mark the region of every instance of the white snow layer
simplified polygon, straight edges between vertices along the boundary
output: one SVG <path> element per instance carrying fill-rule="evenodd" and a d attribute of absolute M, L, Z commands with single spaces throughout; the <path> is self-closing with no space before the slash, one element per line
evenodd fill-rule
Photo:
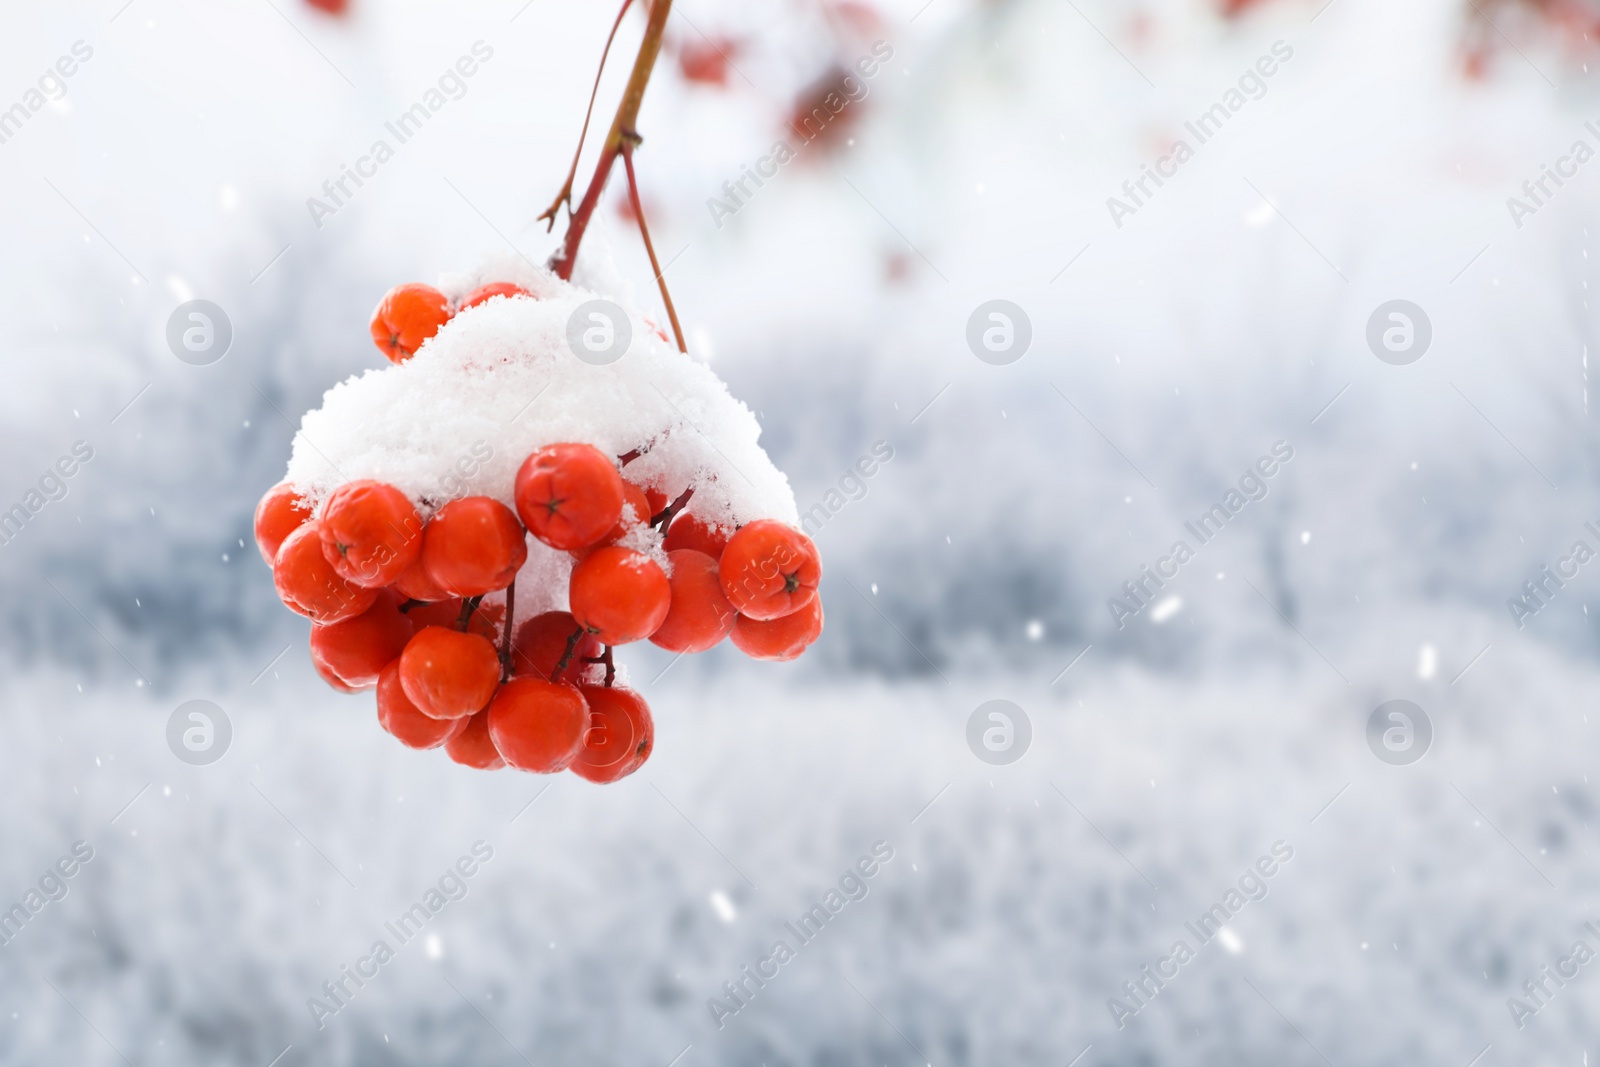
<path fill-rule="evenodd" d="M 356 479 L 379 479 L 402 489 L 427 515 L 451 497 L 484 494 L 512 506 L 516 471 L 533 451 L 554 443 L 583 442 L 613 456 L 648 450 L 626 466 L 626 477 L 637 484 L 658 486 L 672 497 L 693 486 L 692 511 L 721 526 L 767 517 L 796 525 L 799 516 L 788 481 L 758 444 L 761 428 L 755 416 L 706 365 L 675 350 L 647 320 L 628 307 L 631 340 L 624 356 L 605 366 L 579 360 L 568 345 L 568 325 L 584 303 L 606 297 L 514 259 L 475 276 L 446 276 L 441 287 L 453 302 L 487 281 L 513 281 L 534 293 L 534 298 L 497 298 L 457 314 L 407 362 L 366 371 L 329 389 L 320 408 L 304 415 L 286 477 L 317 506 L 339 484 Z"/>

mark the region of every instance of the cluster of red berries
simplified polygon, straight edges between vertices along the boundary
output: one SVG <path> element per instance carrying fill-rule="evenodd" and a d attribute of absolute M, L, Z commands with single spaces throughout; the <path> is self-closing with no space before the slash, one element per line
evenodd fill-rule
<path fill-rule="evenodd" d="M 568 768 L 593 782 L 617 781 L 642 765 L 653 746 L 653 718 L 640 694 L 614 685 L 613 646 L 645 640 L 677 653 L 706 651 L 727 638 L 754 659 L 788 660 L 799 656 L 823 630 L 819 556 L 809 537 L 771 519 L 751 521 L 728 534 L 685 510 L 693 489 L 670 498 L 662 488 L 626 482 L 618 463 L 587 443 L 547 445 L 528 456 L 515 477 L 513 510 L 490 496 L 463 497 L 443 504 L 426 521 L 399 488 L 373 480 L 350 481 L 331 492 L 316 515 L 288 482 L 271 488 L 255 510 L 255 536 L 285 605 L 312 620 L 311 659 L 321 677 L 341 692 L 376 688 L 379 724 L 411 748 L 444 747 L 452 760 L 469 766 L 551 773 Z M 574 557 L 567 611 L 549 611 L 515 624 L 515 578 L 528 557 L 527 534 Z M 373 336 L 391 359 L 402 362 L 425 340 L 417 330 L 449 306 L 429 299 L 426 286 L 402 286 L 387 295 L 374 318 Z M 661 529 L 671 576 L 649 555 L 619 543 L 643 525 Z"/>

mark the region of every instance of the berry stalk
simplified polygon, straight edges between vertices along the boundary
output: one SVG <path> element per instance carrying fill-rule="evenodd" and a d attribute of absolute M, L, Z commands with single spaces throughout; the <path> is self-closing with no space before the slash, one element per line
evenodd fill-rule
<path fill-rule="evenodd" d="M 502 663 L 502 681 L 509 680 L 512 674 L 512 637 L 514 625 L 514 612 L 516 581 L 514 574 L 505 592 L 505 616 L 500 655 Z"/>
<path fill-rule="evenodd" d="M 572 214 L 562 247 L 552 258 L 550 266 L 561 279 L 570 281 L 579 246 L 617 158 L 624 150 L 625 141 L 634 129 L 645 91 L 661 47 L 666 22 L 671 10 L 672 0 L 652 0 L 646 30 L 623 96 L 603 146 L 595 172 L 576 211 Z M 570 189 L 564 195 L 570 201 Z M 557 206 L 564 198 L 558 196 Z"/>
<path fill-rule="evenodd" d="M 635 132 L 628 131 L 625 136 L 621 153 L 628 182 L 630 199 L 635 216 L 638 222 L 644 244 L 669 317 L 680 352 L 687 354 L 687 349 L 680 323 L 649 234 L 639 193 L 632 159 L 633 148 L 642 141 Z"/>

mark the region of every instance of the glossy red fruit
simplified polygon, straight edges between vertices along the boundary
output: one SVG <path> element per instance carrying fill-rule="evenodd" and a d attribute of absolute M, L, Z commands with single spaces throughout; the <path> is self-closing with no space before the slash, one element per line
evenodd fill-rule
<path fill-rule="evenodd" d="M 551 611 L 527 619 L 518 625 L 512 644 L 512 669 L 514 675 L 535 677 L 546 681 L 575 683 L 583 671 L 585 659 L 601 656 L 604 645 L 593 635 L 583 630 L 569 612 Z M 574 634 L 578 635 L 570 656 L 566 655 L 568 644 Z M 558 676 L 554 673 L 564 656 L 568 662 Z"/>
<path fill-rule="evenodd" d="M 465 497 L 446 504 L 428 522 L 422 542 L 423 565 L 433 582 L 454 596 L 472 597 L 503 589 L 508 585 L 526 560 L 528 553 L 524 529 L 510 509 L 489 496 Z"/>
<path fill-rule="evenodd" d="M 531 533 L 549 546 L 565 550 L 587 547 L 602 539 L 618 522 L 625 498 L 622 479 L 611 459 L 588 444 L 557 444 L 542 448 L 530 455 L 519 470 L 515 482 L 516 511 Z"/>
<path fill-rule="evenodd" d="M 736 613 L 722 590 L 717 561 L 705 553 L 688 549 L 681 549 L 667 553 L 673 569 L 669 581 L 671 600 L 667 616 L 650 638 L 650 642 L 670 651 L 697 653 L 712 648 L 728 635 L 734 624 Z"/>
<path fill-rule="evenodd" d="M 393 585 L 394 589 L 407 599 L 431 603 L 451 599 L 451 594 L 438 585 L 428 574 L 423 564 L 422 556 L 419 554 L 418 558 L 397 578 Z M 424 539 L 426 535 L 426 527 L 424 527 Z"/>
<path fill-rule="evenodd" d="M 605 543 L 613 543 L 625 535 L 627 531 L 640 525 L 649 523 L 652 513 L 647 491 L 629 482 L 623 481 L 624 507 L 617 522 L 605 539 Z"/>
<path fill-rule="evenodd" d="M 573 686 L 546 682 L 536 678 L 519 677 L 502 686 L 488 710 L 488 730 L 494 746 L 508 765 L 521 770 L 542 773 L 553 773 L 566 768 L 580 752 L 589 720 L 589 709 L 579 690 Z"/>
<path fill-rule="evenodd" d="M 569 767 L 574 773 L 592 782 L 609 783 L 627 776 L 642 766 L 653 748 L 653 720 L 647 704 L 638 693 L 621 687 L 585 686 L 580 689 L 589 707 L 589 725 L 582 748 Z"/>
<path fill-rule="evenodd" d="M 298 528 L 281 545 L 274 561 L 274 582 L 277 592 L 286 606 L 318 623 L 333 623 L 361 614 L 375 602 L 378 591 L 353 584 L 336 572 L 324 555 L 319 520 L 312 519 Z"/>
<path fill-rule="evenodd" d="M 417 559 L 422 547 L 422 520 L 409 499 L 394 486 L 372 480 L 355 480 L 340 486 L 326 499 L 319 519 L 324 554 L 337 572 L 350 581 L 366 588 L 384 588 L 394 583 Z"/>
<path fill-rule="evenodd" d="M 769 621 L 757 621 L 741 615 L 735 621 L 731 636 L 732 643 L 747 655 L 760 660 L 786 661 L 796 659 L 819 637 L 823 627 L 823 608 L 820 596 L 794 613 Z"/>
<path fill-rule="evenodd" d="M 315 671 L 321 679 L 333 689 L 341 693 L 350 694 L 361 692 L 358 689 L 345 683 L 313 654 L 310 658 Z"/>
<path fill-rule="evenodd" d="M 762 621 L 779 618 L 798 610 L 815 599 L 822 572 L 820 558 L 811 539 L 798 530 L 773 520 L 757 520 L 742 527 L 731 537 L 719 560 L 720 577 L 725 594 L 740 614 Z"/>
<path fill-rule="evenodd" d="M 624 498 L 624 506 L 618 521 L 606 535 L 594 545 L 572 550 L 573 558 L 580 560 L 584 558 L 598 547 L 617 543 L 632 530 L 649 521 L 649 504 L 645 491 L 624 480 L 623 484 Z"/>
<path fill-rule="evenodd" d="M 460 629 L 459 622 L 464 601 L 460 598 L 451 598 L 446 600 L 412 606 L 406 613 L 418 631 L 427 626 L 438 626 L 453 630 Z M 498 648 L 505 614 L 504 602 L 493 603 L 486 602 L 480 604 L 470 617 L 466 632 L 481 635 Z"/>
<path fill-rule="evenodd" d="M 300 500 L 294 487 L 285 482 L 274 486 L 261 498 L 254 515 L 254 534 L 260 553 L 270 567 L 273 563 L 278 549 L 287 537 L 312 517 L 312 508 Z"/>
<path fill-rule="evenodd" d="M 643 490 L 645 494 L 649 515 L 651 519 L 662 512 L 674 498 L 659 488 L 652 486 L 644 486 Z"/>
<path fill-rule="evenodd" d="M 525 289 L 512 283 L 499 282 L 485 285 L 468 294 L 461 302 L 458 312 L 479 305 L 497 296 L 513 297 L 518 296 L 532 297 L 530 293 Z"/>
<path fill-rule="evenodd" d="M 410 358 L 424 342 L 434 336 L 450 316 L 447 299 L 438 289 L 421 283 L 407 283 L 393 288 L 383 297 L 373 314 L 370 326 L 371 334 L 378 347 L 392 362 L 400 363 Z"/>
<path fill-rule="evenodd" d="M 505 766 L 504 760 L 495 747 L 488 731 L 488 709 L 476 713 L 466 720 L 464 728 L 446 743 L 446 753 L 454 762 L 478 769 L 491 770 Z"/>
<path fill-rule="evenodd" d="M 375 687 L 383 669 L 400 656 L 413 634 L 413 622 L 398 610 L 399 598 L 389 590 L 381 590 L 371 607 L 358 616 L 328 625 L 313 625 L 310 640 L 312 657 L 354 690 Z"/>
<path fill-rule="evenodd" d="M 464 718 L 484 708 L 494 696 L 499 683 L 500 665 L 494 646 L 483 636 L 428 625 L 417 633 L 407 645 L 399 660 L 401 682 L 409 699 L 423 714 L 440 719 Z"/>
<path fill-rule="evenodd" d="M 671 602 L 670 584 L 662 568 L 643 553 L 615 546 L 599 548 L 575 566 L 570 579 L 569 605 L 576 620 L 604 644 L 617 645 L 648 638 L 666 618 Z"/>
<path fill-rule="evenodd" d="M 670 551 L 681 549 L 691 549 L 705 553 L 715 559 L 720 559 L 731 535 L 731 531 L 715 527 L 705 522 L 693 513 L 683 513 L 674 518 L 667 531 L 664 540 L 664 548 Z"/>
<path fill-rule="evenodd" d="M 469 719 L 437 719 L 424 714 L 408 697 L 402 684 L 400 663 L 396 661 L 385 668 L 380 677 L 377 688 L 377 711 L 380 725 L 407 746 L 419 749 L 431 749 L 447 743 L 469 726 Z"/>

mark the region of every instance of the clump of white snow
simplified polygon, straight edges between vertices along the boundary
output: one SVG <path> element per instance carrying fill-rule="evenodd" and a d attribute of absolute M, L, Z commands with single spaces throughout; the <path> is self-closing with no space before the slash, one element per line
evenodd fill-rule
<path fill-rule="evenodd" d="M 759 421 L 706 365 L 676 351 L 649 321 L 623 305 L 632 334 L 624 355 L 604 365 L 579 359 L 569 344 L 569 326 L 586 302 L 609 298 L 516 260 L 473 275 L 446 276 L 440 286 L 454 305 L 479 284 L 510 280 L 532 292 L 532 297 L 498 297 L 457 314 L 407 362 L 366 371 L 329 389 L 321 407 L 306 414 L 295 440 L 286 478 L 316 508 L 336 486 L 355 479 L 377 479 L 396 486 L 413 500 L 425 518 L 451 498 L 488 495 L 513 508 L 515 473 L 531 453 L 547 444 L 585 442 L 617 458 L 639 452 L 623 469 L 630 482 L 658 488 L 672 499 L 693 488 L 692 510 L 705 521 L 725 528 L 765 517 L 798 525 L 798 511 L 787 479 L 761 448 Z M 519 615 L 524 596 L 563 597 L 570 560 L 565 553 L 532 553 L 519 584 Z M 667 564 L 656 530 L 638 530 L 625 543 Z"/>

